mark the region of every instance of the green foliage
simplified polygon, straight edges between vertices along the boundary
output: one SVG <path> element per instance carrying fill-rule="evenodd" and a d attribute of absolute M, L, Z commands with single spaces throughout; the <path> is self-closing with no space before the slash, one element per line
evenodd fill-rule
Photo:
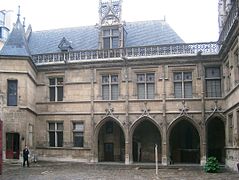
<path fill-rule="evenodd" d="M 204 171 L 210 173 L 217 173 L 220 169 L 218 160 L 214 157 L 209 157 L 207 160 L 207 161 L 204 167 Z"/>

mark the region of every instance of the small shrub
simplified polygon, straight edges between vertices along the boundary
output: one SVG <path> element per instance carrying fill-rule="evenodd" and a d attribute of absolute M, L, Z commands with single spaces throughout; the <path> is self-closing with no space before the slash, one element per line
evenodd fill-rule
<path fill-rule="evenodd" d="M 218 160 L 214 157 L 209 157 L 207 160 L 207 161 L 204 167 L 204 171 L 210 173 L 217 173 L 219 170 L 220 169 Z"/>

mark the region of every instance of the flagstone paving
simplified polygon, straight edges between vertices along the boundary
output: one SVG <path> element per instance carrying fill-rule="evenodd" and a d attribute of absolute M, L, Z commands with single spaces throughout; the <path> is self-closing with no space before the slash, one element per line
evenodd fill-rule
<path fill-rule="evenodd" d="M 30 164 L 30 168 L 24 167 L 17 163 L 16 164 L 4 163 L 2 175 L 0 175 L 0 180 L 159 180 L 209 180 L 239 180 L 239 172 L 232 172 L 224 169 L 219 173 L 205 173 L 201 167 L 195 166 L 196 167 L 189 166 L 173 167 L 175 166 L 163 167 L 159 167 L 158 175 L 155 174 L 155 170 L 153 165 L 149 166 L 135 165 L 129 165 L 108 163 L 96 164 L 79 163 L 65 162 L 39 162 Z"/>

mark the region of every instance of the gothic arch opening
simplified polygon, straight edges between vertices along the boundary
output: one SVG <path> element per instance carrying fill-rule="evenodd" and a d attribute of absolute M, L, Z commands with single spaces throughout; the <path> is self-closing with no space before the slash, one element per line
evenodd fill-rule
<path fill-rule="evenodd" d="M 169 143 L 170 148 L 169 152 L 169 156 L 171 163 L 171 164 L 176 163 L 192 163 L 196 164 L 200 163 L 200 139 L 199 134 L 197 130 L 191 122 L 185 119 L 182 119 L 175 123 L 172 128 L 170 132 Z"/>
<path fill-rule="evenodd" d="M 125 158 L 125 139 L 123 131 L 119 124 L 115 122 L 115 120 L 111 118 L 104 122 L 99 131 L 98 138 L 98 160 L 102 162 L 103 161 L 109 162 L 107 161 L 116 162 L 123 162 Z"/>
<path fill-rule="evenodd" d="M 225 163 L 225 127 L 224 123 L 221 119 L 216 117 L 209 120 L 208 120 L 206 128 L 207 146 L 207 157 L 211 157 L 212 156 L 216 157 L 219 162 L 223 164 Z"/>
<path fill-rule="evenodd" d="M 133 142 L 132 146 L 133 162 L 154 162 L 155 160 L 155 144 L 159 145 L 158 146 L 158 158 L 159 161 L 160 163 L 162 154 L 161 149 L 161 135 L 158 129 L 158 127 L 149 120 L 148 119 L 144 119 L 135 127 L 132 138 L 132 142 Z"/>

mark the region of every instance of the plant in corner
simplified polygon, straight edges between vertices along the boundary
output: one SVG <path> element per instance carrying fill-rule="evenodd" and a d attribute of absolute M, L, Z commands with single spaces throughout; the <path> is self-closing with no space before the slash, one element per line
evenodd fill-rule
<path fill-rule="evenodd" d="M 218 159 L 217 161 L 216 157 L 209 157 L 207 160 L 207 161 L 204 167 L 204 171 L 210 173 L 217 173 L 219 170 L 220 169 Z"/>

